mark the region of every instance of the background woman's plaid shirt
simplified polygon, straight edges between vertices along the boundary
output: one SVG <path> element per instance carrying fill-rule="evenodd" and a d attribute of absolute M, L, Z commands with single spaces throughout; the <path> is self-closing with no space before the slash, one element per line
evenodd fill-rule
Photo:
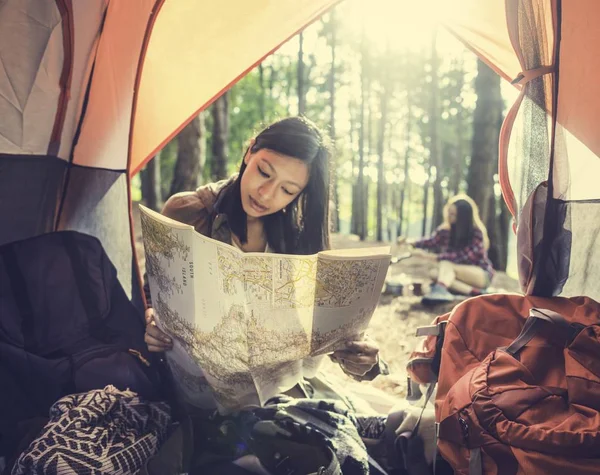
<path fill-rule="evenodd" d="M 458 249 L 451 249 L 449 245 L 450 241 L 450 230 L 446 229 L 438 229 L 433 233 L 431 237 L 420 240 L 412 244 L 416 247 L 436 253 L 439 261 L 446 260 L 457 264 L 470 265 L 474 265 L 482 268 L 489 274 L 490 280 L 494 274 L 494 270 L 488 256 L 484 244 L 483 234 L 479 229 L 475 229 L 470 243 L 465 247 Z"/>

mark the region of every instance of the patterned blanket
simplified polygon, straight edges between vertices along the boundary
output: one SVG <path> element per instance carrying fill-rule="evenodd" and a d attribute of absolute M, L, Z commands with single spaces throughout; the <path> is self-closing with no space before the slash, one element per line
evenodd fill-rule
<path fill-rule="evenodd" d="M 165 437 L 171 420 L 170 407 L 165 403 L 151 403 L 142 401 L 136 394 L 128 391 L 120 391 L 112 386 L 108 386 L 102 390 L 96 390 L 85 393 L 66 396 L 57 401 L 50 410 L 50 419 L 39 436 L 18 459 L 13 468 L 12 475 L 105 475 L 126 475 L 138 473 L 147 459 L 156 453 Z"/>

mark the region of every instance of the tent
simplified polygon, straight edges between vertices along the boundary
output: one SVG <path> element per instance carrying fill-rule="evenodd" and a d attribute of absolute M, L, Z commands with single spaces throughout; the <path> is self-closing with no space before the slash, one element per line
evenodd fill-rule
<path fill-rule="evenodd" d="M 522 290 L 529 294 L 542 295 L 586 295 L 600 300 L 600 287 L 593 278 L 600 274 L 600 189 L 593 183 L 600 175 L 600 136 L 595 132 L 600 116 L 600 100 L 594 91 L 600 69 L 600 61 L 590 46 L 600 40 L 600 30 L 594 23 L 600 16 L 600 3 L 594 0 L 565 1 L 559 0 L 454 0 L 452 13 L 447 22 L 448 29 L 489 64 L 494 70 L 520 88 L 520 95 L 506 117 L 500 134 L 499 173 L 504 198 L 515 219 L 518 248 L 519 274 Z M 470 11 L 468 23 L 461 19 L 460 13 Z"/>
<path fill-rule="evenodd" d="M 58 229 L 74 229 L 99 237 L 119 272 L 120 281 L 135 303 L 142 305 L 131 223 L 130 179 L 161 147 L 211 102 L 262 59 L 334 5 L 338 0 L 268 0 L 204 2 L 175 0 L 3 0 L 0 7 L 0 244 Z M 500 140 L 500 176 L 505 199 L 513 214 L 518 235 L 520 277 L 523 291 L 543 295 L 587 295 L 600 299 L 600 290 L 591 277 L 600 274 L 600 188 L 593 183 L 600 174 L 600 136 L 594 134 L 600 99 L 593 89 L 600 64 L 591 47 L 600 39 L 600 31 L 593 21 L 600 17 L 600 3 L 595 0 L 571 2 L 551 0 L 447 0 L 446 27 L 493 68 L 522 91 L 506 118 Z"/>

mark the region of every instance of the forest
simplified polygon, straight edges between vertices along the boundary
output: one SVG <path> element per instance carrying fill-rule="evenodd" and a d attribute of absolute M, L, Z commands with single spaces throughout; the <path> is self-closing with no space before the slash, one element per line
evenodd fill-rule
<path fill-rule="evenodd" d="M 132 197 L 158 210 L 170 195 L 224 178 L 237 171 L 249 140 L 265 126 L 279 118 L 291 115 L 305 115 L 327 131 L 332 141 L 331 226 L 333 232 L 356 235 L 360 240 L 393 241 L 399 236 L 418 237 L 427 235 L 442 222 L 444 202 L 457 193 L 467 193 L 478 205 L 490 237 L 489 255 L 496 270 L 506 270 L 509 263 L 511 216 L 503 201 L 498 180 L 498 138 L 506 107 L 515 92 L 509 84 L 501 84 L 501 78 L 425 13 L 393 21 L 385 17 L 385 10 L 369 10 L 364 2 L 350 0 L 339 5 L 263 60 L 182 129 L 146 166 L 132 183 Z"/>

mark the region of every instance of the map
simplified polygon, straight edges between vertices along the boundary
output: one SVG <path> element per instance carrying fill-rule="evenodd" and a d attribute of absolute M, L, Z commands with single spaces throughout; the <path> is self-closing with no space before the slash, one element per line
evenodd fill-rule
<path fill-rule="evenodd" d="M 293 387 L 303 376 L 303 360 L 330 352 L 364 332 L 376 307 L 390 262 L 389 248 L 375 248 L 324 252 L 308 256 L 294 256 L 265 253 L 244 253 L 237 248 L 198 234 L 192 226 L 176 222 L 140 205 L 148 278 L 158 327 L 173 338 L 175 348 L 167 353 L 167 359 L 177 390 L 190 403 L 199 407 L 217 406 L 221 412 L 226 413 L 250 404 L 262 405 L 270 398 Z"/>
<path fill-rule="evenodd" d="M 316 275 L 317 284 L 316 288 L 315 305 L 322 307 L 345 307 L 352 306 L 366 297 L 369 298 L 375 289 L 380 266 L 380 262 L 371 260 L 361 261 L 327 260 L 323 259 L 320 263 Z"/>
<path fill-rule="evenodd" d="M 315 256 L 304 256 L 297 258 L 279 259 L 276 265 L 276 270 L 274 278 L 274 306 L 277 308 L 288 308 L 292 309 L 301 308 L 309 308 L 313 306 L 315 302 L 316 280 L 318 260 Z"/>

